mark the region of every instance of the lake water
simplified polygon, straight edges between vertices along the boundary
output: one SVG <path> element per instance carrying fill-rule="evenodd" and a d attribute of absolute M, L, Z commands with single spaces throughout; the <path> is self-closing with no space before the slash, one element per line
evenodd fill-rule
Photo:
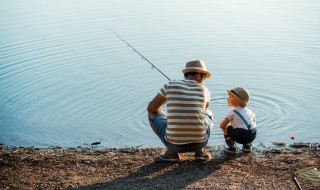
<path fill-rule="evenodd" d="M 67 147 L 88 145 L 96 141 L 102 141 L 100 147 L 159 147 L 163 146 L 149 126 L 147 118 L 146 108 L 148 103 L 168 80 L 157 71 L 107 28 L 110 28 L 132 45 L 171 79 L 183 79 L 181 71 L 187 61 L 198 59 L 204 60 L 213 77 L 205 81 L 212 95 L 211 110 L 215 116 L 215 127 L 208 145 L 221 145 L 225 142 L 219 125 L 228 111 L 226 90 L 239 86 L 246 87 L 251 93 L 250 107 L 257 116 L 258 135 L 253 145 L 269 145 L 276 140 L 288 143 L 304 141 L 319 142 L 320 90 L 320 0 L 199 0 L 195 1 L 173 0 L 61 0 L 53 1 L 35 0 L 23 1 L 13 0 L 0 2 L 0 3 L 0 143 L 10 146 L 62 146 Z M 290 140 L 291 135 L 296 137 L 295 141 Z"/>

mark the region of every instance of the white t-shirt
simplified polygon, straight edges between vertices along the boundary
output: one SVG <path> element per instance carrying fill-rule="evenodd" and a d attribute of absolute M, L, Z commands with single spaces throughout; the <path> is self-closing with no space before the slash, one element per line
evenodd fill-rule
<path fill-rule="evenodd" d="M 242 107 L 240 106 L 234 109 L 234 110 L 238 111 L 247 122 L 249 124 L 251 124 L 251 129 L 256 128 L 256 117 L 254 113 L 248 108 L 246 107 Z M 248 129 L 248 128 L 242 119 L 232 110 L 230 110 L 227 115 L 226 118 L 230 121 L 233 128 L 239 128 Z"/>

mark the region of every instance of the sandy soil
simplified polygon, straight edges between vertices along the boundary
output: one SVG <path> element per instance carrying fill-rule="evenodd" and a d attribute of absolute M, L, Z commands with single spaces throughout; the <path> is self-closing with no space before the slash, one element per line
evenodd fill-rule
<path fill-rule="evenodd" d="M 245 154 L 240 151 L 234 156 L 224 154 L 221 147 L 207 147 L 207 151 L 212 154 L 213 159 L 207 162 L 195 161 L 191 153 L 182 154 L 182 161 L 175 163 L 154 162 L 154 158 L 165 149 L 163 148 L 150 148 L 104 149 L 79 147 L 75 148 L 63 149 L 59 147 L 53 147 L 44 149 L 23 147 L 15 148 L 0 147 L 0 189 L 99 189 L 213 189 L 299 189 L 292 177 L 293 173 L 304 168 L 311 167 L 320 169 L 320 153 L 319 144 L 315 144 L 310 147 L 294 148 L 287 147 L 256 149 L 250 154 Z M 297 176 L 297 180 L 302 189 L 320 189 L 320 183 Z"/>

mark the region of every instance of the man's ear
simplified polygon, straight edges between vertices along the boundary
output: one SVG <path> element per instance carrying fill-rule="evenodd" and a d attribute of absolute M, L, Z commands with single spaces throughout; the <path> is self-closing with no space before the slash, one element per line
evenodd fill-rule
<path fill-rule="evenodd" d="M 195 78 L 196 76 L 196 80 L 200 80 L 201 78 L 201 73 L 196 73 Z"/>

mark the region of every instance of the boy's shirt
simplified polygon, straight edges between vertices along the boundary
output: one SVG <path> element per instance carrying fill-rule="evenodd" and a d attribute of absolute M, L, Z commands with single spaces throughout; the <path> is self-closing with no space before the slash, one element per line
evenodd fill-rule
<path fill-rule="evenodd" d="M 249 109 L 246 107 L 240 107 L 242 106 L 235 108 L 229 111 L 226 117 L 231 123 L 232 127 L 235 128 L 239 128 L 248 129 L 248 128 L 244 122 L 233 110 L 235 110 L 239 112 L 247 122 L 249 124 L 251 124 L 251 129 L 254 128 L 256 128 L 256 117 L 254 113 Z"/>

